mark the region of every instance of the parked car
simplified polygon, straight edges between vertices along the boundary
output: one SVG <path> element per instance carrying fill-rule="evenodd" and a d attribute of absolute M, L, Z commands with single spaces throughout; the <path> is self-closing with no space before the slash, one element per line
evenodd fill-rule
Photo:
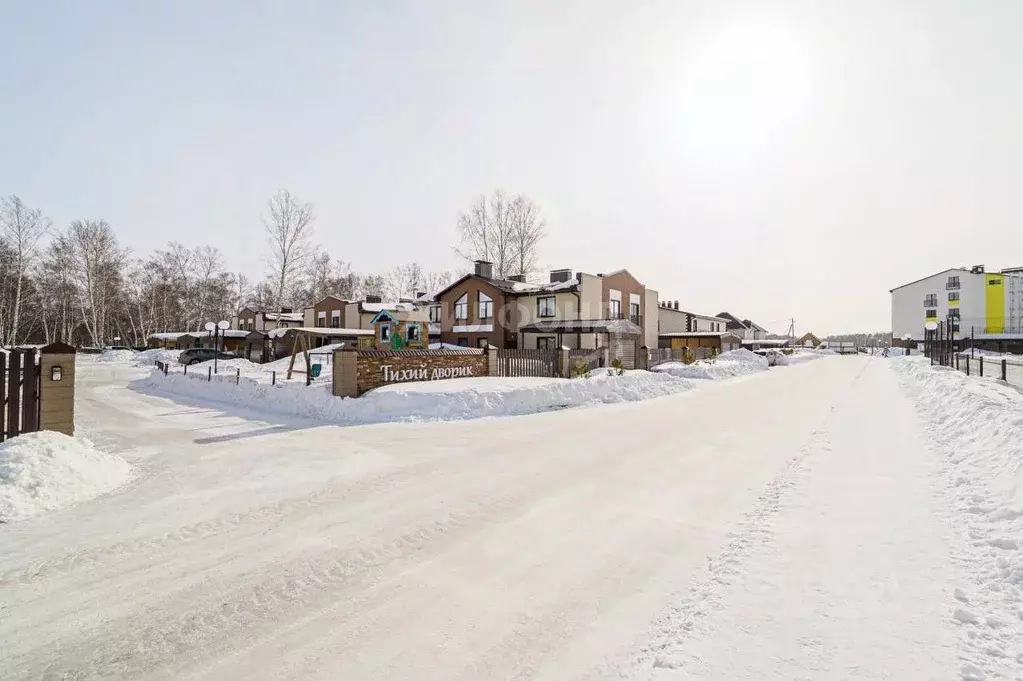
<path fill-rule="evenodd" d="M 211 348 L 191 348 L 181 352 L 179 356 L 179 363 L 188 366 L 198 363 L 214 360 L 215 356 L 218 360 L 227 360 L 236 359 L 237 357 L 234 353 L 226 352 L 218 352 Z"/>

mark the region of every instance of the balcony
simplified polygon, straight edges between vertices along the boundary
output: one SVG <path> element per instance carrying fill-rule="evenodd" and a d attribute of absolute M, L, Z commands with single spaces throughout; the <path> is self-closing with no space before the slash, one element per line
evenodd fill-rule
<path fill-rule="evenodd" d="M 948 282 L 945 287 L 947 291 L 956 290 L 960 290 L 960 282 Z"/>

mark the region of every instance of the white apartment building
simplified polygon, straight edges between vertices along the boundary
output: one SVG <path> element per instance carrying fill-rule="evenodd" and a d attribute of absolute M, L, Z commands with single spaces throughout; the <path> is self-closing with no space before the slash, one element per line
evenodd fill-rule
<path fill-rule="evenodd" d="M 891 289 L 892 334 L 895 341 L 909 338 L 917 342 L 925 340 L 926 325 L 930 322 L 946 321 L 952 324 L 955 338 L 963 340 L 973 337 L 980 346 L 1023 340 L 1023 268 L 1010 268 L 988 273 L 982 265 L 969 268 L 952 268 Z"/>

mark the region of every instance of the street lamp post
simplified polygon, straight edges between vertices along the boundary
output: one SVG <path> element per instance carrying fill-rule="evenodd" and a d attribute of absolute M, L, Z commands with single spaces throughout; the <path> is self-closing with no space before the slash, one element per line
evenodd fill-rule
<path fill-rule="evenodd" d="M 219 333 L 219 339 L 223 339 L 223 332 L 230 328 L 230 321 L 222 320 L 216 323 L 212 322 L 208 322 L 203 326 L 207 331 L 213 333 L 214 347 L 214 375 L 218 370 L 218 361 L 220 346 L 217 338 Z"/>

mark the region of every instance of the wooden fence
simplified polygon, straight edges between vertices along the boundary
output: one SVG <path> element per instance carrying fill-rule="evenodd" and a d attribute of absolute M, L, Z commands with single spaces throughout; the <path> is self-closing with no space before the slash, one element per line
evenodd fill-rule
<path fill-rule="evenodd" d="M 555 350 L 530 350 L 498 349 L 497 354 L 498 375 L 508 377 L 555 377 L 559 376 L 558 367 L 558 358 L 559 352 Z"/>
<path fill-rule="evenodd" d="M 579 360 L 586 362 L 588 372 L 595 369 L 604 367 L 606 362 L 605 354 L 606 348 L 598 348 L 596 349 L 573 349 L 569 351 L 569 357 L 570 367 L 574 367 Z"/>
<path fill-rule="evenodd" d="M 39 376 L 36 349 L 12 349 L 0 352 L 0 441 L 14 437 L 23 433 L 33 432 L 39 430 Z"/>

